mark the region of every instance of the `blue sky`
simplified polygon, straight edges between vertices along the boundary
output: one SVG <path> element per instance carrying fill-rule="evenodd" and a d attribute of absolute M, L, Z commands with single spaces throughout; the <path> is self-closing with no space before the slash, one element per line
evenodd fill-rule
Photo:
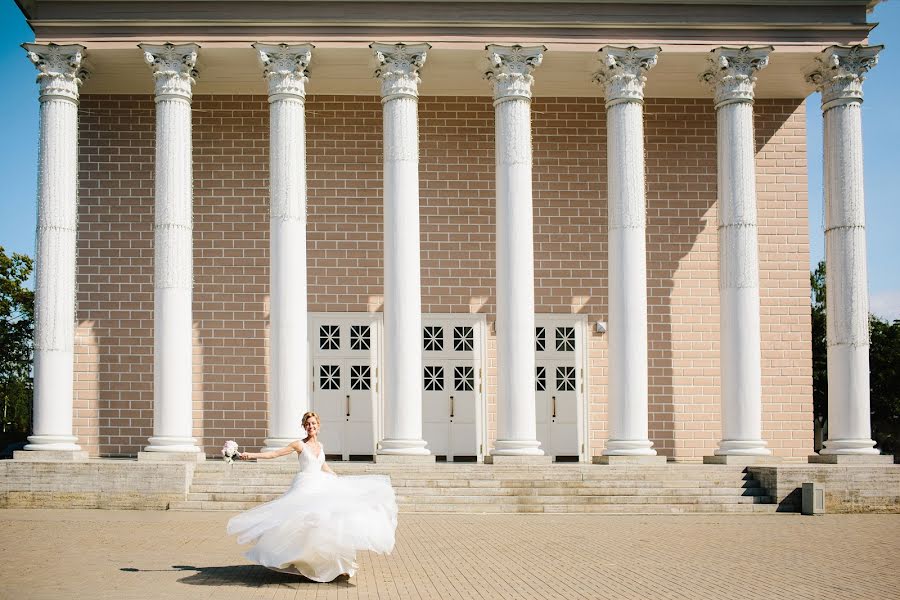
<path fill-rule="evenodd" d="M 869 271 L 870 310 L 881 317 L 900 319 L 900 236 L 897 231 L 900 220 L 900 122 L 896 108 L 900 91 L 900 1 L 880 3 L 868 20 L 881 24 L 871 34 L 870 43 L 887 45 L 879 57 L 879 65 L 870 73 L 864 86 L 865 98 L 863 113 Z M 18 44 L 33 40 L 32 33 L 13 0 L 0 0 L 0 69 L 8 84 L 0 95 L 0 113 L 3 117 L 3 141 L 0 145 L 0 178 L 4 188 L 0 197 L 0 244 L 8 251 L 33 255 L 36 214 L 36 182 L 38 115 L 36 72 Z M 822 177 L 822 127 L 818 93 L 808 99 L 809 124 L 808 128 L 811 265 L 815 264 L 824 257 Z"/>

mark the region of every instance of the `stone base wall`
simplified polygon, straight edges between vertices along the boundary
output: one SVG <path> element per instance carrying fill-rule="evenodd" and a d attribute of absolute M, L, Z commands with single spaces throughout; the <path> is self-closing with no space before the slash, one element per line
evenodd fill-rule
<path fill-rule="evenodd" d="M 802 494 L 802 484 L 806 482 L 818 483 L 824 487 L 826 513 L 900 513 L 900 465 L 843 466 L 839 465 L 786 465 L 774 467 L 748 467 L 749 473 L 765 487 L 776 500 L 780 511 L 799 512 L 801 508 Z"/>

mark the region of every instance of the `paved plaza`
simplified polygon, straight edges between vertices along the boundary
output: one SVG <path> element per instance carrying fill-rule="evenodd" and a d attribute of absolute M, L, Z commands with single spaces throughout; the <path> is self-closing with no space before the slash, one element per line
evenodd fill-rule
<path fill-rule="evenodd" d="M 831 515 L 808 517 L 792 514 L 683 516 L 487 515 L 400 514 L 396 549 L 391 556 L 361 555 L 359 575 L 322 585 L 248 564 L 235 542 L 223 532 L 230 513 L 52 510 L 0 509 L 0 597 L 12 599 L 260 599 L 532 599 L 617 598 L 792 599 L 882 599 L 896 597 L 900 582 L 897 548 L 900 541 L 900 515 Z"/>

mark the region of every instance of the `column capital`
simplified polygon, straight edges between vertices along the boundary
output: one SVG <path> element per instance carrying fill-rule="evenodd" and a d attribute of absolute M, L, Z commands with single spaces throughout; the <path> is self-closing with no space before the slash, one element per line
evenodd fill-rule
<path fill-rule="evenodd" d="M 837 105 L 855 102 L 862 102 L 863 98 L 862 86 L 866 73 L 878 63 L 877 55 L 885 46 L 865 46 L 861 45 L 849 46 L 834 45 L 825 49 L 816 59 L 812 68 L 806 75 L 806 80 L 815 86 L 822 96 L 822 108 L 823 112 Z"/>
<path fill-rule="evenodd" d="M 383 102 L 399 97 L 405 97 L 418 98 L 419 71 L 424 65 L 428 51 L 432 46 L 426 43 L 410 44 L 399 43 L 393 44 L 375 42 L 369 45 L 373 51 L 377 65 L 374 76 L 381 79 L 381 93 Z"/>
<path fill-rule="evenodd" d="M 644 97 L 644 85 L 646 81 L 646 72 L 656 65 L 661 48 L 657 47 L 648 48 L 603 46 L 599 51 L 599 59 L 603 65 L 594 75 L 593 80 L 603 87 L 607 108 L 621 102 L 642 102 Z"/>
<path fill-rule="evenodd" d="M 192 87 L 198 74 L 195 67 L 198 53 L 200 46 L 192 43 L 175 45 L 170 43 L 160 45 L 148 44 L 137 44 L 143 52 L 145 61 L 152 69 L 155 82 L 155 88 L 156 100 L 178 98 L 190 101 L 192 96 Z"/>
<path fill-rule="evenodd" d="M 768 66 L 769 54 L 775 49 L 771 46 L 753 48 L 746 46 L 738 48 L 721 47 L 711 50 L 707 60 L 708 64 L 707 69 L 700 76 L 700 80 L 707 84 L 714 91 L 716 108 L 735 102 L 752 102 L 754 97 L 754 88 L 756 80 L 756 72 Z"/>
<path fill-rule="evenodd" d="M 21 45 L 26 52 L 29 59 L 39 71 L 37 81 L 40 85 L 40 99 L 59 98 L 77 102 L 79 95 L 79 87 L 88 76 L 88 72 L 83 68 L 82 64 L 85 54 L 85 47 L 78 44 L 67 45 L 26 43 Z"/>
<path fill-rule="evenodd" d="M 483 76 L 493 83 L 495 102 L 514 98 L 530 100 L 532 96 L 532 87 L 534 79 L 531 74 L 534 69 L 541 64 L 546 47 L 542 45 L 526 47 L 518 45 L 509 46 L 489 45 L 486 48 L 489 67 Z"/>
<path fill-rule="evenodd" d="M 308 73 L 307 68 L 311 60 L 311 53 L 314 48 L 313 44 L 301 44 L 291 45 L 284 43 L 275 45 L 271 44 L 255 43 L 251 46 L 258 51 L 258 56 L 268 84 L 269 101 L 288 97 L 305 99 L 305 85 L 308 80 Z"/>

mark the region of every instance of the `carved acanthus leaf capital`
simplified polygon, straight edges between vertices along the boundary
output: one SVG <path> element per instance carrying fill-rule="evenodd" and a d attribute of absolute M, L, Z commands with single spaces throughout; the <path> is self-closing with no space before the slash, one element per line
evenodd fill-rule
<path fill-rule="evenodd" d="M 381 93 L 383 102 L 398 97 L 418 97 L 419 72 L 425 63 L 430 44 L 425 43 L 413 44 L 402 44 L 371 43 L 370 47 L 373 51 L 377 65 L 374 73 L 374 77 L 381 79 Z"/>
<path fill-rule="evenodd" d="M 511 98 L 531 99 L 534 79 L 531 73 L 535 68 L 541 64 L 546 47 L 542 46 L 525 47 L 518 45 L 509 46 L 489 45 L 486 47 L 489 69 L 484 73 L 485 78 L 492 82 L 494 89 L 494 97 L 496 101 Z"/>
<path fill-rule="evenodd" d="M 40 88 L 40 99 L 55 98 L 61 98 L 77 102 L 79 95 L 79 87 L 88 76 L 88 72 L 82 66 L 85 54 L 85 47 L 77 44 L 67 45 L 59 45 L 52 43 L 46 45 L 26 43 L 22 45 L 31 61 L 39 71 L 37 78 Z"/>
<path fill-rule="evenodd" d="M 646 72 L 656 65 L 661 48 L 657 47 L 648 48 L 604 46 L 599 52 L 599 59 L 602 66 L 594 75 L 593 80 L 603 87 L 607 107 L 622 102 L 642 102 L 644 97 L 644 85 L 646 81 Z"/>
<path fill-rule="evenodd" d="M 198 75 L 196 68 L 197 55 L 200 47 L 196 44 L 175 44 L 167 43 L 162 45 L 144 44 L 137 45 L 144 53 L 144 60 L 152 69 L 155 82 L 155 88 L 156 100 L 176 97 L 190 100 L 192 95 L 192 87 Z"/>
<path fill-rule="evenodd" d="M 307 68 L 311 60 L 311 54 L 314 46 L 310 44 L 289 45 L 284 43 L 275 45 L 269 44 L 255 43 L 251 45 L 258 51 L 259 59 L 264 71 L 264 75 L 267 80 L 269 97 L 270 101 L 286 96 L 305 98 L 305 85 L 308 80 L 308 73 Z"/>
<path fill-rule="evenodd" d="M 739 48 L 718 47 L 712 50 L 707 60 L 708 64 L 707 70 L 700 75 L 700 80 L 710 86 L 714 92 L 716 108 L 734 102 L 752 102 L 754 95 L 754 87 L 756 80 L 756 72 L 768 66 L 769 54 L 775 49 L 770 46 L 754 48 L 746 46 Z"/>
<path fill-rule="evenodd" d="M 815 86 L 822 96 L 822 110 L 824 111 L 835 106 L 852 102 L 862 102 L 863 96 L 862 85 L 867 72 L 878 63 L 877 55 L 885 46 L 840 46 L 836 45 L 825 49 L 815 60 L 813 67 L 806 75 L 806 80 Z"/>

